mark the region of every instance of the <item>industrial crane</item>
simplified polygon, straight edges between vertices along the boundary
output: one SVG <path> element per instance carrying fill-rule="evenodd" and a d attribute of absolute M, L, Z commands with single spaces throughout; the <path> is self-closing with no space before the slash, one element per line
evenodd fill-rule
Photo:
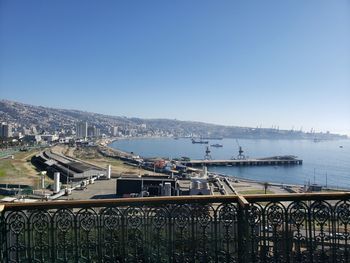
<path fill-rule="evenodd" d="M 238 154 L 239 153 L 236 158 L 231 158 L 234 159 L 242 160 L 246 159 L 246 156 L 242 153 L 244 152 L 238 141 L 238 139 L 236 139 L 236 142 L 239 148 Z"/>
<path fill-rule="evenodd" d="M 209 146 L 206 146 L 205 157 L 204 155 L 204 160 L 211 160 L 212 158 L 210 154 L 211 150 L 210 152 Z"/>

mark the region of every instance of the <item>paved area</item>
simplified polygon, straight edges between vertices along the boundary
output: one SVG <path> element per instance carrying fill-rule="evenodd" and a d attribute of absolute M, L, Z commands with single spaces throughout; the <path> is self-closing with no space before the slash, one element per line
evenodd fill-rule
<path fill-rule="evenodd" d="M 264 183 L 258 182 L 246 181 L 238 179 L 239 180 L 231 179 L 230 177 L 229 181 L 234 189 L 239 193 L 243 193 L 248 191 L 252 191 L 253 192 L 257 190 L 259 191 L 263 191 L 264 189 Z M 287 191 L 280 186 L 270 185 L 269 185 L 267 189 L 268 191 L 273 193 L 275 194 L 279 194 L 288 193 L 288 191 Z"/>
<path fill-rule="evenodd" d="M 62 197 L 62 199 L 76 200 L 97 199 L 103 199 L 116 198 L 116 179 L 112 179 L 110 180 L 98 180 L 93 184 L 88 185 L 86 189 L 82 190 L 74 190 L 71 195 Z"/>
<path fill-rule="evenodd" d="M 82 190 L 74 190 L 70 196 L 65 196 L 61 199 L 77 200 L 96 199 L 103 199 L 116 198 L 116 179 L 112 179 L 110 180 L 97 180 L 94 184 L 88 185 L 86 189 Z M 261 190 L 265 189 L 262 183 L 252 182 L 247 182 L 243 181 L 235 182 L 232 180 L 230 183 L 238 193 L 248 191 Z M 281 187 L 277 186 L 269 186 L 268 189 L 270 191 L 277 194 L 280 193 L 289 193 Z M 226 189 L 227 187 L 227 194 L 233 194 L 229 190 L 227 186 L 222 182 Z M 219 191 L 214 193 L 215 194 L 220 195 Z"/>

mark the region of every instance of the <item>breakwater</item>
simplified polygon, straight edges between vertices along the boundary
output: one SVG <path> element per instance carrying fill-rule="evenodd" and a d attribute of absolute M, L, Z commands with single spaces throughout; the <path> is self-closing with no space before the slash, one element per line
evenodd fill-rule
<path fill-rule="evenodd" d="M 278 158 L 265 158 L 263 159 L 244 159 L 236 160 L 238 159 L 228 160 L 198 160 L 182 161 L 180 162 L 184 165 L 193 167 L 198 166 L 256 166 L 277 165 L 300 165 L 304 162 L 300 159 Z"/>

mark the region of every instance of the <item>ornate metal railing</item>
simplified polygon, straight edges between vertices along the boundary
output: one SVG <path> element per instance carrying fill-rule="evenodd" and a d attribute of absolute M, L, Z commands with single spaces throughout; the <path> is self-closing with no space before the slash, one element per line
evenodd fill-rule
<path fill-rule="evenodd" d="M 349 234 L 350 214 L 350 193 L 298 194 L 274 195 L 226 196 L 215 197 L 211 196 L 121 199 L 115 200 L 98 200 L 2 204 L 0 237 L 0 262 L 350 262 L 350 238 Z"/>

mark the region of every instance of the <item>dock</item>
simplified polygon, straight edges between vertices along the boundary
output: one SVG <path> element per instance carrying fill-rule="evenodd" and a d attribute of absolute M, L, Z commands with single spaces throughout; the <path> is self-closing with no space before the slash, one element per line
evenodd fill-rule
<path fill-rule="evenodd" d="M 218 160 L 199 160 L 181 161 L 182 164 L 188 167 L 209 166 L 266 166 L 270 165 L 274 166 L 283 165 L 301 165 L 304 161 L 300 159 L 285 157 L 287 158 L 279 157 L 270 157 L 268 158 L 246 159 L 240 159 Z"/>

